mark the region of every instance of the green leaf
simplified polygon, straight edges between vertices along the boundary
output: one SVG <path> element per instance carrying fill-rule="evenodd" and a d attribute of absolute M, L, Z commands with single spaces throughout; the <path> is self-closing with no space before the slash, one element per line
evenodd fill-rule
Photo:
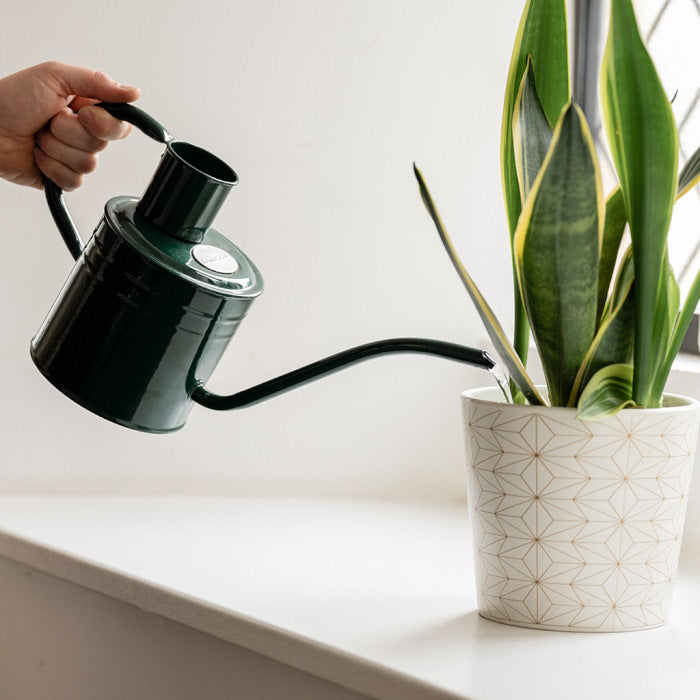
<path fill-rule="evenodd" d="M 656 381 L 654 389 L 656 394 L 662 396 L 672 365 L 679 351 L 683 340 L 687 332 L 695 311 L 700 301 L 700 270 L 695 277 L 683 306 L 677 319 L 673 330 L 663 362 L 657 374 Z"/>
<path fill-rule="evenodd" d="M 522 206 L 513 145 L 512 123 L 518 90 L 526 67 L 527 57 L 531 56 L 535 66 L 546 66 L 538 80 L 538 94 L 549 122 L 554 123 L 570 97 L 566 13 L 566 0 L 528 0 L 524 8 L 513 49 L 508 75 L 504 101 L 501 138 L 501 171 L 511 244 Z M 517 286 L 514 291 L 515 313 L 514 345 L 519 356 L 526 362 L 528 347 L 528 325 Z M 514 282 L 516 273 L 513 268 Z"/>
<path fill-rule="evenodd" d="M 622 257 L 614 285 L 602 317 L 605 321 L 609 315 L 610 309 L 618 308 L 626 294 L 628 286 L 634 281 L 634 274 L 633 251 L 631 244 L 627 249 Z"/>
<path fill-rule="evenodd" d="M 677 187 L 678 137 L 671 108 L 653 64 L 640 37 L 630 0 L 611 0 L 610 26 L 601 73 L 603 115 L 609 142 L 622 190 L 634 248 L 636 318 L 635 323 L 634 374 L 634 399 L 636 404 L 645 406 L 653 402 L 652 394 L 654 377 L 654 310 L 670 218 Z"/>
<path fill-rule="evenodd" d="M 578 371 L 568 405 L 577 405 L 581 388 L 587 386 L 592 376 L 605 366 L 616 364 L 628 364 L 632 361 L 633 347 L 634 317 L 635 313 L 633 288 L 634 282 L 632 251 L 630 246 L 623 258 L 610 299 L 595 337 Z"/>
<path fill-rule="evenodd" d="M 557 406 L 567 405 L 577 372 L 594 338 L 597 308 L 598 271 L 604 212 L 602 188 L 593 142 L 583 114 L 577 105 L 571 104 L 564 111 L 557 125 L 549 152 L 525 203 L 514 239 L 516 267 L 522 295 L 532 327 L 547 382 L 551 404 Z"/>
<path fill-rule="evenodd" d="M 599 324 L 608 294 L 622 237 L 627 223 L 627 217 L 621 190 L 618 186 L 609 196 L 606 202 L 605 221 L 599 269 L 598 294 L 598 305 L 597 322 Z"/>
<path fill-rule="evenodd" d="M 528 57 L 527 66 L 516 99 L 512 128 L 514 145 L 515 161 L 522 200 L 525 200 L 535 180 L 545 158 L 552 139 L 553 129 L 545 114 L 536 90 L 534 71 L 531 57 Z"/>
<path fill-rule="evenodd" d="M 420 171 L 414 164 L 414 170 L 418 183 L 422 200 L 435 225 L 442 242 L 451 260 L 470 296 L 482 320 L 489 336 L 515 384 L 531 404 L 538 405 L 545 405 L 544 400 L 535 387 L 492 310 L 461 262 L 443 225 Z"/>
<path fill-rule="evenodd" d="M 700 180 L 700 148 L 698 148 L 689 159 L 686 163 L 679 176 L 678 187 L 678 197 L 682 196 L 695 186 Z"/>
<path fill-rule="evenodd" d="M 598 303 L 599 319 L 605 304 L 616 261 L 620 243 L 627 223 L 627 216 L 621 189 L 617 186 L 606 200 L 606 215 L 601 254 L 598 295 Z M 700 147 L 691 157 L 684 167 L 680 175 L 676 197 L 676 201 L 692 189 L 700 180 Z"/>
<path fill-rule="evenodd" d="M 628 364 L 617 364 L 604 367 L 595 374 L 584 389 L 578 404 L 578 418 L 582 420 L 598 420 L 613 415 L 623 408 L 635 405 L 632 399 L 633 377 L 633 367 Z"/>
<path fill-rule="evenodd" d="M 653 344 L 654 362 L 652 371 L 654 382 L 646 406 L 657 407 L 661 405 L 662 397 L 662 392 L 656 391 L 657 379 L 663 365 L 672 332 L 677 318 L 680 301 L 680 292 L 672 269 L 669 263 L 667 250 L 665 250 L 663 260 L 664 273 L 659 281 L 654 309 Z"/>

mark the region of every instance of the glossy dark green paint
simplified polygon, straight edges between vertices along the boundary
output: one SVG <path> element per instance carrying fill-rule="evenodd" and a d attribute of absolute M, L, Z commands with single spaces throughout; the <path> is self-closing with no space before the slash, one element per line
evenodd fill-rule
<path fill-rule="evenodd" d="M 220 280 L 199 280 L 203 273 L 192 260 L 192 277 L 186 274 L 181 263 L 168 267 L 152 255 L 145 255 L 129 238 L 135 231 L 127 226 L 115 227 L 114 223 L 137 218 L 135 199 L 117 198 L 108 202 L 105 215 L 72 272 L 44 323 L 32 342 L 32 356 L 38 368 L 58 389 L 89 410 L 124 426 L 152 432 L 169 432 L 183 425 L 192 406 L 191 395 L 197 386 L 208 379 L 253 300 L 263 290 L 259 274 L 240 251 L 234 250 L 240 265 L 239 290 L 220 288 Z M 229 250 L 236 248 L 228 241 Z"/>

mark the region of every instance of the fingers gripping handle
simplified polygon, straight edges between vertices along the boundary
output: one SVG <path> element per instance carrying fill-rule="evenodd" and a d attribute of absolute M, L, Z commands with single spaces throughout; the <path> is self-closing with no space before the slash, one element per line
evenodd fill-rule
<path fill-rule="evenodd" d="M 66 206 L 61 188 L 48 178 L 43 176 L 45 195 L 49 209 L 62 237 L 74 259 L 76 259 L 81 255 L 84 245 L 76 226 Z M 149 137 L 161 143 L 169 143 L 174 137 L 159 123 L 152 117 L 142 110 L 130 104 L 101 102 L 96 104 L 118 119 L 131 123 Z"/>

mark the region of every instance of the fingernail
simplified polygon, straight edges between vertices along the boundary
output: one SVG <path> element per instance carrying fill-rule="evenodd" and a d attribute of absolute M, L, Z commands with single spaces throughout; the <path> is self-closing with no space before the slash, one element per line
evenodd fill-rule
<path fill-rule="evenodd" d="M 121 84 L 117 84 L 120 89 L 127 90 L 137 90 L 139 89 L 134 86 L 130 86 Z"/>
<path fill-rule="evenodd" d="M 86 108 L 83 108 L 78 111 L 78 117 L 81 122 L 87 125 L 93 123 L 94 117 L 90 110 Z"/>

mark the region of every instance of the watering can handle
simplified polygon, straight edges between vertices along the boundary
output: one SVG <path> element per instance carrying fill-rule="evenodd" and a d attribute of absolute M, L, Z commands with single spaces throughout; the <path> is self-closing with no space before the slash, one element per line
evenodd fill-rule
<path fill-rule="evenodd" d="M 84 247 L 84 243 L 66 206 L 61 188 L 44 175 L 44 190 L 49 209 L 62 237 L 74 259 L 78 259 Z M 159 123 L 152 117 L 142 110 L 130 104 L 101 102 L 94 105 L 104 109 L 118 119 L 131 123 L 149 137 L 161 143 L 168 143 L 173 140 L 172 135 Z"/>

